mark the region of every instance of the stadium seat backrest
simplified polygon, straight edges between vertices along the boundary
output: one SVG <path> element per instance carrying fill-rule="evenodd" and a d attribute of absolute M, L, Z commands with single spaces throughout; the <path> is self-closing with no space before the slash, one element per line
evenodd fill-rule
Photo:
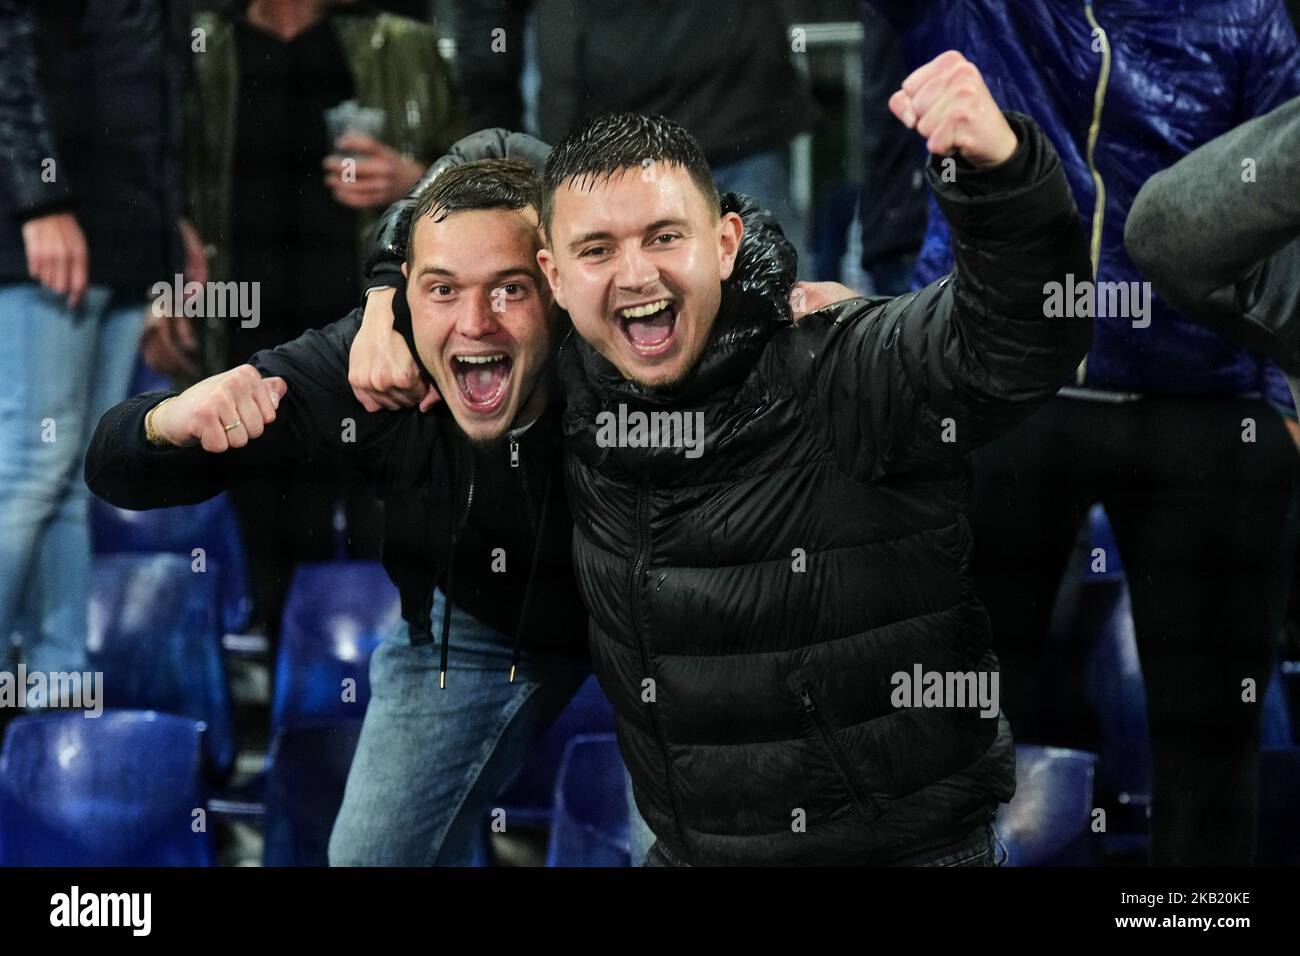
<path fill-rule="evenodd" d="M 221 626 L 224 633 L 239 633 L 247 624 L 251 609 L 251 597 L 247 581 L 243 547 L 237 519 L 225 494 L 197 504 L 144 511 L 119 509 L 98 498 L 91 499 L 92 532 L 96 554 L 169 552 L 184 555 L 218 580 L 221 603 Z"/>
<path fill-rule="evenodd" d="M 361 719 L 369 698 L 368 664 L 372 653 L 384 635 L 400 624 L 400 597 L 379 562 L 325 562 L 298 565 L 286 599 L 276 671 L 272 723 L 275 729 L 300 721 L 326 718 Z"/>
<path fill-rule="evenodd" d="M 88 668 L 103 673 L 104 702 L 108 707 L 153 710 L 199 719 L 207 726 L 204 747 L 212 773 L 219 777 L 229 771 L 235 752 L 231 702 L 222 656 L 216 606 L 216 581 L 210 574 L 194 572 L 190 558 L 174 554 L 121 554 L 96 556 L 92 570 Z"/>
<path fill-rule="evenodd" d="M 107 711 L 95 719 L 77 712 L 19 717 L 9 726 L 0 755 L 0 866 L 204 866 L 212 864 L 212 848 L 201 810 L 201 725 L 192 719 L 144 711 Z"/>
<path fill-rule="evenodd" d="M 613 734 L 591 734 L 573 737 L 566 746 L 555 788 L 555 801 L 546 866 L 628 866 L 630 861 L 628 811 L 624 765 Z"/>
<path fill-rule="evenodd" d="M 1093 779 L 1097 755 L 1061 748 L 1021 745 L 1016 748 L 1016 793 L 1010 803 L 999 807 L 994 829 L 1008 850 L 1007 866 L 1081 866 L 1090 864 L 1099 858 L 1098 848 L 1092 840 Z"/>

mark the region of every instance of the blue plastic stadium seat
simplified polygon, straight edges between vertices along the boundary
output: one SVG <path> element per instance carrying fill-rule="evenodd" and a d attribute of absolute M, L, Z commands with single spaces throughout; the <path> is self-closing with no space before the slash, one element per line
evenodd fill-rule
<path fill-rule="evenodd" d="M 572 738 L 565 749 L 555 787 L 554 807 L 546 865 L 551 867 L 574 866 L 630 866 L 628 807 L 625 793 L 624 765 L 613 734 L 586 734 Z"/>
<path fill-rule="evenodd" d="M 1261 703 L 1260 714 L 1260 747 L 1265 748 L 1277 748 L 1288 747 L 1296 742 L 1292 730 L 1293 722 L 1287 697 L 1282 661 L 1278 661 L 1271 676 L 1269 686 Z"/>
<path fill-rule="evenodd" d="M 1087 866 L 1096 860 L 1091 832 L 1095 754 L 1058 748 L 1024 745 L 1016 747 L 1017 791 L 1011 802 L 999 810 L 994 829 L 1008 850 L 1007 866 Z"/>
<path fill-rule="evenodd" d="M 614 719 L 612 707 L 593 675 L 589 676 L 565 708 L 534 746 L 515 779 L 496 802 L 506 809 L 507 819 L 525 826 L 544 827 L 550 823 L 559 768 L 567 743 L 579 734 L 606 734 L 614 732 Z"/>
<path fill-rule="evenodd" d="M 1300 747 L 1261 748 L 1259 770 L 1259 829 L 1256 859 L 1256 866 L 1300 866 Z"/>
<path fill-rule="evenodd" d="M 1300 745 L 1300 661 L 1288 660 L 1280 663 L 1281 689 L 1286 701 L 1290 721 L 1292 741 Z"/>
<path fill-rule="evenodd" d="M 263 862 L 265 866 L 327 866 L 329 836 L 343 798 L 347 777 L 360 732 L 361 721 L 353 719 L 304 723 L 283 728 L 277 733 L 268 756 L 267 799 L 264 832 L 265 837 Z"/>
<path fill-rule="evenodd" d="M 1116 578 L 1121 577 L 1124 570 L 1121 561 L 1119 548 L 1103 506 L 1095 503 L 1089 511 L 1090 546 L 1088 552 L 1086 577 L 1104 576 Z M 1104 571 L 1094 571 L 1094 553 L 1098 548 L 1104 553 L 1096 556 L 1104 558 Z"/>
<path fill-rule="evenodd" d="M 206 823 L 196 832 L 195 810 L 201 807 L 201 725 L 195 720 L 152 712 L 112 711 L 90 719 L 78 712 L 19 717 L 8 728 L 0 755 L 0 866 L 210 866 L 214 860 Z"/>
<path fill-rule="evenodd" d="M 231 701 L 222 658 L 216 606 L 217 583 L 210 574 L 193 572 L 189 557 L 174 554 L 134 555 L 97 555 L 92 569 L 88 669 L 103 672 L 104 703 L 107 707 L 161 711 L 193 718 L 205 723 L 204 748 L 210 770 L 217 778 L 227 774 L 235 754 Z"/>
<path fill-rule="evenodd" d="M 400 596 L 379 562 L 303 563 L 296 568 L 286 599 L 276 669 L 272 724 L 275 729 L 300 721 L 324 718 L 361 719 L 369 698 L 368 665 L 372 652 L 384 635 L 400 622 Z M 354 692 L 345 697 L 344 682 L 354 680 Z"/>
<path fill-rule="evenodd" d="M 92 498 L 91 515 L 95 552 L 101 554 L 166 552 L 185 555 L 189 561 L 194 559 L 194 549 L 201 548 L 207 573 L 219 581 L 221 625 L 223 633 L 237 633 L 247 625 L 252 605 L 246 574 L 243 548 L 237 519 L 225 495 L 219 495 L 199 504 L 142 511 L 119 509 L 98 498 Z"/>
<path fill-rule="evenodd" d="M 1089 581 L 1080 594 L 1080 626 L 1090 649 L 1085 673 L 1086 695 L 1097 720 L 1098 738 L 1097 792 L 1101 805 L 1111 807 L 1107 836 L 1146 833 L 1150 795 L 1150 751 L 1145 692 L 1137 649 L 1127 588 L 1123 580 L 1110 579 Z"/>

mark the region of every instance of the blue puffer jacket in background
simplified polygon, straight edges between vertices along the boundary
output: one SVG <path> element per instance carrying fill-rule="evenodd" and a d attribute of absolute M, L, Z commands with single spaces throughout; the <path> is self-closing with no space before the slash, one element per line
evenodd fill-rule
<path fill-rule="evenodd" d="M 1096 0 L 1091 13 L 1108 40 L 1111 56 L 1094 162 L 1106 192 L 1097 281 L 1126 282 L 1142 280 L 1123 247 L 1125 220 L 1136 194 L 1147 178 L 1216 136 L 1300 94 L 1300 43 L 1282 0 Z M 1002 108 L 1028 113 L 1042 126 L 1060 154 L 1082 218 L 1091 235 L 1097 193 L 1087 159 L 1087 144 L 1103 57 L 1083 0 L 909 0 L 879 3 L 900 31 L 910 69 L 952 48 L 960 51 L 978 67 Z M 1262 393 L 1285 409 L 1292 405 L 1284 379 L 1272 364 L 1173 312 L 1152 293 L 1150 327 L 1134 328 L 1130 318 L 1100 316 L 1095 321 L 1094 344 L 1081 370 L 1085 387 L 1118 392 L 1173 395 Z M 948 272 L 952 262 L 948 227 L 932 203 L 928 229 L 914 278 L 919 287 Z M 1224 176 L 1241 176 L 1241 168 L 1224 169 Z"/>

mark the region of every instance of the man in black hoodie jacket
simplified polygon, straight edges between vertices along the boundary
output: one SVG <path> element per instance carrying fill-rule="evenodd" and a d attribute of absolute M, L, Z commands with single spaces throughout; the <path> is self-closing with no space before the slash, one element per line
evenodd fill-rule
<path fill-rule="evenodd" d="M 424 196 L 411 246 L 410 320 L 420 331 L 421 353 L 444 397 L 432 411 L 364 413 L 347 384 L 347 351 L 360 323 L 360 312 L 252 358 L 251 363 L 202 381 L 179 395 L 145 394 L 111 409 L 100 423 L 87 455 L 86 476 L 92 491 L 120 506 L 146 509 L 201 501 L 238 481 L 297 462 L 352 466 L 387 497 L 384 563 L 400 591 L 405 628 L 382 641 L 371 662 L 372 695 L 330 850 L 331 864 L 423 865 L 472 862 L 487 807 L 521 763 L 527 749 L 586 677 L 585 614 L 576 592 L 569 554 L 571 522 L 557 476 L 560 450 L 558 405 L 550 400 L 551 358 L 561 322 L 537 266 L 537 180 L 532 168 L 517 160 L 496 160 L 450 168 Z"/>

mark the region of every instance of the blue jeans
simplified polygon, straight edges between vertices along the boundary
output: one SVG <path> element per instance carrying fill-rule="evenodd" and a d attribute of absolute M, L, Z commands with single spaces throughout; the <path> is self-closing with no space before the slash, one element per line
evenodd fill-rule
<path fill-rule="evenodd" d="M 1007 852 L 996 835 L 991 824 L 983 824 L 972 831 L 970 835 L 958 843 L 938 851 L 920 855 L 892 864 L 896 866 L 940 867 L 1001 867 L 1007 858 Z M 691 865 L 678 860 L 656 842 L 649 849 L 643 865 L 647 867 L 678 867 Z"/>
<path fill-rule="evenodd" d="M 568 703 L 591 670 L 585 661 L 524 652 L 514 683 L 508 681 L 512 641 L 453 605 L 446 687 L 438 689 L 439 644 L 410 646 L 404 622 L 378 645 L 370 663 L 371 697 L 329 847 L 330 865 L 471 865 L 480 861 L 486 816 L 519 769 L 532 746 Z M 438 634 L 445 598 L 436 592 L 431 616 Z"/>
<path fill-rule="evenodd" d="M 91 548 L 88 517 L 89 493 L 82 475 L 85 448 L 102 413 L 126 397 L 145 313 L 145 299 L 124 303 L 104 286 L 90 286 L 75 311 L 60 297 L 36 283 L 0 283 L 0 455 L 0 651 L 8 652 L 10 638 L 22 619 L 24 660 L 29 670 L 74 672 L 85 669 Z"/>

